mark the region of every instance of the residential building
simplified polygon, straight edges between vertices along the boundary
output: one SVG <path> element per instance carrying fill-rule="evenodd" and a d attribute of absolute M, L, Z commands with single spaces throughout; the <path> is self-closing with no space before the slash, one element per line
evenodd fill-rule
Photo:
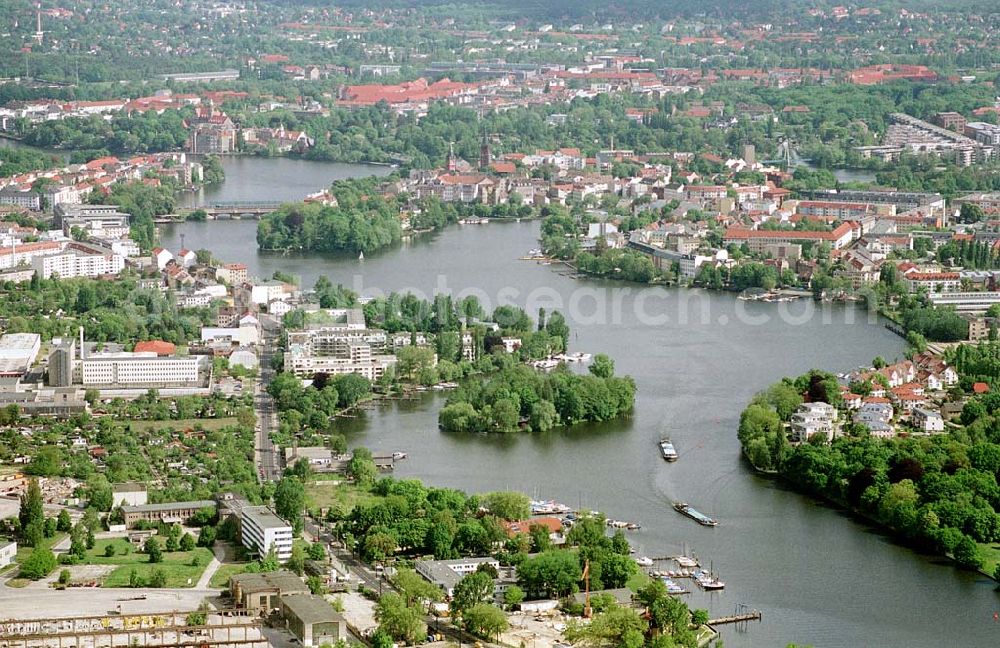
<path fill-rule="evenodd" d="M 957 292 L 961 286 L 961 276 L 959 272 L 919 272 L 914 269 L 904 274 L 903 279 L 910 293 L 915 293 L 923 289 L 929 293 L 950 293 Z"/>
<path fill-rule="evenodd" d="M 121 254 L 109 253 L 94 253 L 92 249 L 78 244 L 69 243 L 63 252 L 32 258 L 31 267 L 43 278 L 48 279 L 54 276 L 61 278 L 91 277 L 98 277 L 108 275 L 117 275 L 125 268 L 125 259 Z"/>
<path fill-rule="evenodd" d="M 940 412 L 923 407 L 915 407 L 911 413 L 911 422 L 914 427 L 922 431 L 930 433 L 944 431 L 944 420 Z"/>
<path fill-rule="evenodd" d="M 827 440 L 832 440 L 834 433 L 834 423 L 836 419 L 836 409 L 829 403 L 817 402 L 815 403 L 802 403 L 791 417 L 791 429 L 793 438 L 798 441 L 805 441 L 817 434 L 823 435 Z"/>
<path fill-rule="evenodd" d="M 265 506 L 247 506 L 242 509 L 240 520 L 240 533 L 241 543 L 252 553 L 259 556 L 266 556 L 273 548 L 278 560 L 284 564 L 291 556 L 293 537 L 292 527 Z"/>
<path fill-rule="evenodd" d="M 753 230 L 740 227 L 732 227 L 727 230 L 724 236 L 724 243 L 747 244 L 751 252 L 762 253 L 769 245 L 794 243 L 799 244 L 808 241 L 818 244 L 827 243 L 834 249 L 841 249 L 851 243 L 855 239 L 853 227 L 846 222 L 831 231 L 770 230 Z"/>
<path fill-rule="evenodd" d="M 223 265 L 216 269 L 216 279 L 220 281 L 224 281 L 231 286 L 238 286 L 246 283 L 249 279 L 249 274 L 246 264 L 240 263 L 231 263 Z"/>

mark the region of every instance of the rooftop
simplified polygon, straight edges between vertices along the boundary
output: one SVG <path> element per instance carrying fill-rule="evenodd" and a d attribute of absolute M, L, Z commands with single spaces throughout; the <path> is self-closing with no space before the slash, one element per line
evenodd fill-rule
<path fill-rule="evenodd" d="M 294 616 L 305 624 L 324 623 L 343 622 L 343 617 L 333 609 L 332 605 L 324 597 L 303 593 L 283 596 L 281 600 L 282 605 L 290 611 Z"/>
<path fill-rule="evenodd" d="M 268 528 L 282 528 L 291 527 L 288 523 L 279 517 L 266 506 L 250 506 L 243 509 L 243 513 L 244 519 L 250 518 L 255 521 L 258 527 L 263 529 Z"/>
<path fill-rule="evenodd" d="M 216 502 L 212 500 L 198 500 L 194 501 L 173 502 L 139 505 L 129 505 L 121 507 L 123 513 L 154 512 L 167 512 L 174 511 L 178 509 L 201 508 L 216 508 Z"/>

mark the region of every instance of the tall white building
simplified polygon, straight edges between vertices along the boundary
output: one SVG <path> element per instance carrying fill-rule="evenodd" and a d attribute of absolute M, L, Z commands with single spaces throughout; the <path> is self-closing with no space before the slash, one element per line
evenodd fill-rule
<path fill-rule="evenodd" d="M 247 506 L 242 509 L 240 520 L 241 542 L 249 551 L 260 556 L 265 556 L 274 548 L 277 559 L 281 562 L 285 562 L 291 557 L 293 538 L 293 531 L 290 525 L 264 506 Z"/>

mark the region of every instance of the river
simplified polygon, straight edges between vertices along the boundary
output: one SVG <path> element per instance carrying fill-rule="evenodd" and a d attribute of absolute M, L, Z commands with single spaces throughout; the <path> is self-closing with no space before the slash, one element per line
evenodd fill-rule
<path fill-rule="evenodd" d="M 918 648 L 948 645 L 986 646 L 1000 644 L 1000 628 L 991 617 L 1000 606 L 992 581 L 908 550 L 847 515 L 814 502 L 752 473 L 741 459 L 735 434 L 740 411 L 755 392 L 784 376 L 797 375 L 813 367 L 844 372 L 877 356 L 902 357 L 903 341 L 855 309 L 836 306 L 813 312 L 813 303 L 771 304 L 736 301 L 731 295 L 692 290 L 646 288 L 570 278 L 561 268 L 516 259 L 536 244 L 538 222 L 457 226 L 366 257 L 268 256 L 256 252 L 254 221 L 171 224 L 162 230 L 162 244 L 176 250 L 183 232 L 188 248 L 208 247 L 225 260 L 246 262 L 254 274 L 267 277 L 277 268 L 299 275 L 307 287 L 321 274 L 366 293 L 413 289 L 430 296 L 437 288 L 457 294 L 474 289 L 491 305 L 504 301 L 567 311 L 573 331 L 572 350 L 610 353 L 619 372 L 634 376 L 639 389 L 632 419 L 541 434 L 499 437 L 446 434 L 437 430 L 436 415 L 445 398 L 432 392 L 412 401 L 390 403 L 338 423 L 351 442 L 384 451 L 406 451 L 410 457 L 398 465 L 396 476 L 476 492 L 507 488 L 607 512 L 608 516 L 642 523 L 642 530 L 628 535 L 641 555 L 665 555 L 688 549 L 713 566 L 727 585 L 721 594 L 692 593 L 687 602 L 717 615 L 731 614 L 739 603 L 763 611 L 763 622 L 741 630 L 723 627 L 726 647 L 783 646 L 789 642 L 818 646 L 884 646 Z M 672 499 L 684 499 L 721 521 L 718 528 L 706 529 L 670 510 Z M 656 440 L 669 433 L 680 453 L 680 461 L 668 465 L 657 455 Z M 267 194 L 234 197 L 241 200 L 267 199 Z"/>

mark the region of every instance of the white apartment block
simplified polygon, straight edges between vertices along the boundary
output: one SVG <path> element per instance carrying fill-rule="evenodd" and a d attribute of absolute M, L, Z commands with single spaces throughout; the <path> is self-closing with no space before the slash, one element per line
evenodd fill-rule
<path fill-rule="evenodd" d="M 293 531 L 290 525 L 264 506 L 248 506 L 242 509 L 240 520 L 241 541 L 245 548 L 259 556 L 266 556 L 274 548 L 277 559 L 283 563 L 291 557 L 293 538 Z"/>
<path fill-rule="evenodd" d="M 44 278 L 48 279 L 54 276 L 61 278 L 94 277 L 105 275 L 117 275 L 125 268 L 125 258 L 119 254 L 87 254 L 67 249 L 60 253 L 34 257 L 31 262 L 32 268 Z"/>
<path fill-rule="evenodd" d="M 817 434 L 822 434 L 828 439 L 832 439 L 834 432 L 834 422 L 836 418 L 836 409 L 828 403 L 820 402 L 816 403 L 802 403 L 791 417 L 791 428 L 794 438 L 798 441 L 805 441 Z"/>

